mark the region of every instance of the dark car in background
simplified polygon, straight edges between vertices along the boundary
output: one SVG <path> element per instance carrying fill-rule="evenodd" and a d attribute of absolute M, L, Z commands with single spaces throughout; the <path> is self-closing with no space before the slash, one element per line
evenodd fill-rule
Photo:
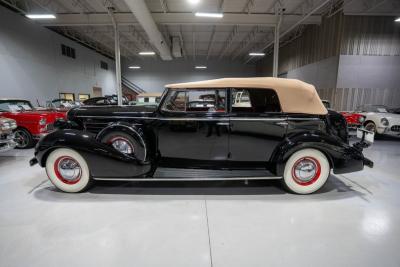
<path fill-rule="evenodd" d="M 103 97 L 96 97 L 90 98 L 82 102 L 83 105 L 92 105 L 96 106 L 111 105 L 117 105 L 118 103 L 118 99 L 117 95 L 107 95 Z M 125 96 L 124 95 L 122 101 L 123 105 L 128 105 L 129 103 L 129 101 L 127 97 Z"/>

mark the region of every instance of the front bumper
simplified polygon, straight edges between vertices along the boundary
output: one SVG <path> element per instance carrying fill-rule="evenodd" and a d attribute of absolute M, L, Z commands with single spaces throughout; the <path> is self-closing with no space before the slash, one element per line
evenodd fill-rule
<path fill-rule="evenodd" d="M 13 134 L 9 134 L 4 138 L 0 139 L 0 152 L 3 152 L 11 150 L 15 148 L 17 144 L 14 140 L 14 136 Z"/>

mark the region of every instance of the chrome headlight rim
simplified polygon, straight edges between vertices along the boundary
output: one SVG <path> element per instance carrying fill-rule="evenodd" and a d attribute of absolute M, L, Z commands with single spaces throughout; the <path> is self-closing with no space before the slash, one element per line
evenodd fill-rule
<path fill-rule="evenodd" d="M 389 126 L 389 122 L 387 118 L 381 118 L 381 120 L 380 121 L 383 126 Z"/>
<path fill-rule="evenodd" d="M 39 121 L 39 125 L 44 126 L 45 126 L 47 122 L 46 118 L 41 118 Z"/>

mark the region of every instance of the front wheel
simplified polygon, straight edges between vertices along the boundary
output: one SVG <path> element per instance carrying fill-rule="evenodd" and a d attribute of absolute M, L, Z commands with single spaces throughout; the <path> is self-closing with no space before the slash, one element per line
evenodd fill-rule
<path fill-rule="evenodd" d="M 76 193 L 81 192 L 85 190 L 92 184 L 92 180 L 90 176 L 89 168 L 85 160 L 79 153 L 74 150 L 65 148 L 60 148 L 51 152 L 46 161 L 46 170 L 48 177 L 55 187 L 65 192 L 72 193 Z"/>
<path fill-rule="evenodd" d="M 365 129 L 372 132 L 376 133 L 376 126 L 374 122 L 370 121 L 365 124 Z"/>
<path fill-rule="evenodd" d="M 34 141 L 32 136 L 30 132 L 27 130 L 23 128 L 19 128 L 15 130 L 14 135 L 14 139 L 17 144 L 17 146 L 16 147 L 20 149 L 24 149 L 32 147 L 34 145 Z"/>
<path fill-rule="evenodd" d="M 302 150 L 295 152 L 288 160 L 285 165 L 283 181 L 285 187 L 291 192 L 299 194 L 310 194 L 320 189 L 326 182 L 330 174 L 330 165 L 328 160 L 323 153 L 315 149 L 302 149 Z"/>

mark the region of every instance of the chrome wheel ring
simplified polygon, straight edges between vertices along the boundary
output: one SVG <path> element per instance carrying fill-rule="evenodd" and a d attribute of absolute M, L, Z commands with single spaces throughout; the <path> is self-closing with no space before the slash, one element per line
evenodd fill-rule
<path fill-rule="evenodd" d="M 62 156 L 57 159 L 54 164 L 54 170 L 56 175 L 58 179 L 67 184 L 74 184 L 78 183 L 81 178 L 82 174 L 82 169 L 78 162 L 79 161 L 77 161 L 71 157 L 67 156 Z"/>
<path fill-rule="evenodd" d="M 292 168 L 292 175 L 293 179 L 297 184 L 306 186 L 312 184 L 316 181 L 317 181 L 320 176 L 321 172 L 321 168 L 320 164 L 318 160 L 312 157 L 303 157 L 296 161 Z"/>
<path fill-rule="evenodd" d="M 108 143 L 112 145 L 115 149 L 122 153 L 127 154 L 133 154 L 134 152 L 134 146 L 128 139 L 121 136 L 116 136 L 118 137 L 113 137 Z"/>

